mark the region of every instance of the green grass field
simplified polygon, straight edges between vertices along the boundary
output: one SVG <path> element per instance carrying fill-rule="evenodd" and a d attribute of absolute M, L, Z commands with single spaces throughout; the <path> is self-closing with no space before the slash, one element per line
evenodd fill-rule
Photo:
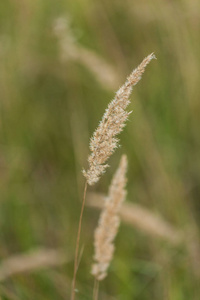
<path fill-rule="evenodd" d="M 0 5 L 0 231 L 0 295 L 2 300 L 49 300 L 70 299 L 75 243 L 84 182 L 81 170 L 87 167 L 87 158 L 89 151 L 89 139 L 99 122 L 107 105 L 131 71 L 151 52 L 155 53 L 157 60 L 152 61 L 138 85 L 134 87 L 130 107 L 133 111 L 125 129 L 120 136 L 121 146 L 109 161 L 110 167 L 99 183 L 88 191 L 98 193 L 106 193 L 112 176 L 118 164 L 121 154 L 126 153 L 129 160 L 127 193 L 127 202 L 137 204 L 167 222 L 183 236 L 184 242 L 176 244 L 150 234 L 146 231 L 122 222 L 116 241 L 116 251 L 107 277 L 100 285 L 99 299 L 108 300 L 200 300 L 200 246 L 199 242 L 200 212 L 200 103 L 200 40 L 199 36 L 200 16 L 200 3 L 196 0 L 187 1 L 181 0 L 174 1 L 88 0 L 35 1 L 31 0 L 1 0 Z M 77 300 L 92 300 L 93 278 L 90 273 L 93 254 L 93 233 L 98 221 L 99 211 L 86 206 L 83 223 L 81 241 L 82 256 L 77 277 Z M 34 269 L 34 256 L 38 249 L 60 251 L 64 254 L 63 264 L 58 253 L 54 266 L 44 260 Z M 29 253 L 28 266 L 32 259 L 32 265 L 20 271 L 24 257 Z M 13 268 L 10 258 L 17 256 L 18 268 Z M 63 30 L 64 19 L 67 25 Z"/>

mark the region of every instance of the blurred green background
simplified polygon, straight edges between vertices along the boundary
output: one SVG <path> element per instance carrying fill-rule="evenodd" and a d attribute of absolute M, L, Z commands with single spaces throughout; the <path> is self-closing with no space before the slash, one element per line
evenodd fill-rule
<path fill-rule="evenodd" d="M 109 161 L 110 168 L 97 185 L 89 191 L 106 193 L 112 176 L 117 166 L 122 153 L 126 153 L 129 161 L 128 180 L 128 201 L 139 205 L 160 216 L 183 234 L 186 242 L 180 245 L 172 245 L 168 242 L 148 235 L 147 233 L 122 223 L 116 241 L 116 252 L 108 276 L 100 285 L 100 299 L 137 300 L 177 300 L 200 299 L 200 253 L 199 249 L 200 183 L 200 84 L 200 36 L 200 2 L 196 0 L 178 0 L 174 1 L 146 0 L 135 1 L 127 0 L 62 0 L 58 1 L 24 0 L 0 0 L 0 7 L 0 231 L 1 235 L 0 258 L 0 274 L 6 273 L 3 263 L 15 255 L 33 252 L 37 249 L 61 249 L 66 257 L 66 262 L 60 265 L 6 276 L 0 283 L 0 294 L 2 298 L 16 300 L 69 299 L 73 269 L 73 260 L 77 228 L 84 182 L 81 171 L 87 164 L 89 139 L 100 120 L 107 105 L 120 85 L 124 83 L 126 77 L 150 52 L 155 52 L 157 60 L 150 63 L 141 81 L 134 89 L 129 110 L 133 110 L 126 127 L 120 136 L 121 146 Z M 93 252 L 93 232 L 97 223 L 99 211 L 86 207 L 81 242 L 82 255 L 77 278 L 77 299 L 92 299 L 93 279 L 90 274 Z"/>

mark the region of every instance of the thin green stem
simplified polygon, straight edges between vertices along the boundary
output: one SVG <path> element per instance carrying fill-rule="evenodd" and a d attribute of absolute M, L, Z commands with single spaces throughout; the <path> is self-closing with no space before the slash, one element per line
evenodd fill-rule
<path fill-rule="evenodd" d="M 82 203 L 80 215 L 79 220 L 78 230 L 77 234 L 76 247 L 75 251 L 74 266 L 74 271 L 72 283 L 71 298 L 71 300 L 75 300 L 75 291 L 76 281 L 76 277 L 78 266 L 78 260 L 79 248 L 81 232 L 82 222 L 83 215 L 85 203 L 86 198 L 87 186 L 87 181 L 86 181 L 84 189 L 84 191 Z"/>
<path fill-rule="evenodd" d="M 99 288 L 99 279 L 98 281 L 95 277 L 94 283 L 93 294 L 93 300 L 98 300 Z"/>

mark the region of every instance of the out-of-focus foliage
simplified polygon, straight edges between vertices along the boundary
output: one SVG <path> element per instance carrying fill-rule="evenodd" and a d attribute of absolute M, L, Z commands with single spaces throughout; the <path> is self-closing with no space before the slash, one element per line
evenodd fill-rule
<path fill-rule="evenodd" d="M 24 253 L 39 247 L 64 249 L 69 262 L 61 267 L 15 275 L 0 283 L 2 299 L 16 300 L 31 299 L 69 299 L 71 284 L 76 233 L 84 182 L 81 171 L 87 164 L 89 138 L 98 124 L 108 103 L 113 97 L 116 90 L 130 72 L 151 52 L 155 52 L 158 59 L 150 64 L 141 81 L 134 89 L 131 107 L 133 111 L 126 128 L 120 137 L 122 146 L 109 161 L 111 167 L 92 191 L 106 193 L 112 175 L 122 153 L 126 153 L 129 161 L 128 182 L 128 201 L 140 204 L 152 211 L 156 212 L 178 229 L 182 230 L 188 241 L 185 245 L 174 247 L 122 223 L 116 242 L 116 252 L 107 278 L 100 286 L 100 299 L 139 300 L 174 300 L 199 299 L 200 254 L 197 250 L 199 242 L 200 190 L 200 117 L 200 71 L 200 40 L 199 36 L 200 20 L 200 2 L 196 0 L 179 0 L 175 1 L 145 0 L 76 1 L 2 0 L 0 6 L 0 225 L 1 238 L 0 257 L 2 261 L 17 253 Z M 93 251 L 93 231 L 97 223 L 98 212 L 86 207 L 82 236 L 83 251 L 77 279 L 78 294 L 77 299 L 92 299 L 93 279 L 90 273 Z M 55 30 L 57 20 L 66 20 L 69 30 L 66 35 L 64 56 L 61 42 Z M 106 77 L 108 69 L 114 77 L 109 85 L 97 76 Z"/>

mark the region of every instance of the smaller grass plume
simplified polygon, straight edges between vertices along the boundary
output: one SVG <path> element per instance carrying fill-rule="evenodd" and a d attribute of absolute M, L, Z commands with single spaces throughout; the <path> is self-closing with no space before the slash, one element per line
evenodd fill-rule
<path fill-rule="evenodd" d="M 125 190 L 126 183 L 127 159 L 126 155 L 122 155 L 118 169 L 114 175 L 110 185 L 109 190 L 108 196 L 105 200 L 104 207 L 100 216 L 99 223 L 94 235 L 94 243 L 95 253 L 94 258 L 95 262 L 92 267 L 92 271 L 91 272 L 98 281 L 102 280 L 106 277 L 108 268 L 112 259 L 115 248 L 113 242 L 118 231 L 120 223 L 119 210 L 126 197 L 126 188 Z"/>

